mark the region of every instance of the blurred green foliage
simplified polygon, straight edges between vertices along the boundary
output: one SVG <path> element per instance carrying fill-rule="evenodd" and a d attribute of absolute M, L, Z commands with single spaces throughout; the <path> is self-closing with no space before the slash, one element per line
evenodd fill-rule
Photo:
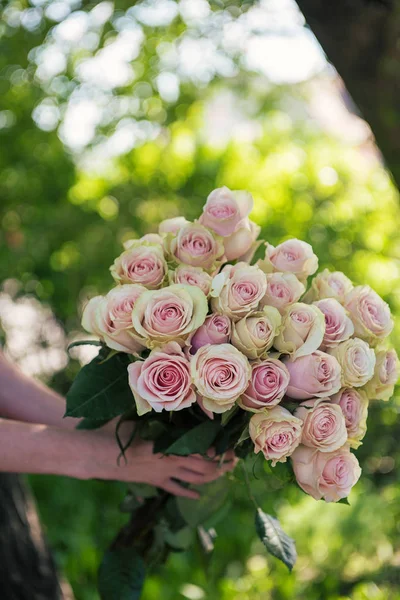
<path fill-rule="evenodd" d="M 156 230 L 159 220 L 181 214 L 196 219 L 209 192 L 219 185 L 252 191 L 256 203 L 252 217 L 263 227 L 261 236 L 274 244 L 286 237 L 298 237 L 311 242 L 322 266 L 342 270 L 357 283 L 370 283 L 390 304 L 395 315 L 400 314 L 400 210 L 398 194 L 385 170 L 358 150 L 328 136 L 307 115 L 304 87 L 271 86 L 257 74 L 247 71 L 234 54 L 227 57 L 233 64 L 229 77 L 215 69 L 203 81 L 181 76 L 179 95 L 174 100 L 162 98 L 154 81 L 162 66 L 162 49 L 194 31 L 192 24 L 179 17 L 156 31 L 142 23 L 143 41 L 139 55 L 131 61 L 136 73 L 134 82 L 107 90 L 107 98 L 114 110 L 117 100 L 136 100 L 134 115 L 116 111 L 97 125 L 95 136 L 84 148 L 67 149 L 57 134 L 57 122 L 51 127 L 32 117 L 43 102 L 52 102 L 62 123 L 73 94 L 86 89 L 77 72 L 78 62 L 95 56 L 122 31 L 132 3 L 117 3 L 92 46 L 69 46 L 64 71 L 45 81 L 38 76 L 37 49 L 53 44 L 55 24 L 46 14 L 47 2 L 41 3 L 39 25 L 28 27 L 14 16 L 33 8 L 23 1 L 7 3 L 0 28 L 0 139 L 0 281 L 12 278 L 19 282 L 19 295 L 32 295 L 50 306 L 68 334 L 80 329 L 78 308 L 89 295 L 106 291 L 112 284 L 108 268 L 125 239 Z M 299 559 L 292 576 L 272 558 L 268 558 L 254 534 L 253 513 L 241 484 L 237 482 L 234 508 L 219 526 L 214 559 L 206 572 L 197 549 L 175 555 L 161 571 L 150 576 L 143 599 L 286 600 L 293 598 L 312 600 L 390 600 L 400 598 L 400 570 L 399 398 L 371 406 L 368 433 L 358 453 L 364 475 L 349 499 L 351 506 L 323 504 L 306 497 L 295 487 L 279 489 L 279 482 L 258 480 L 255 492 L 265 511 L 277 513 L 286 531 L 297 540 Z M 32 484 L 44 524 L 59 564 L 79 600 L 96 600 L 96 572 L 102 553 L 125 518 L 117 509 L 125 490 L 120 484 L 75 481 L 62 478 L 32 477 Z M 212 143 L 206 133 L 205 115 L 213 99 L 228 94 L 257 128 L 257 136 L 231 136 L 227 143 Z M 94 150 L 113 136 L 127 116 L 137 123 L 157 123 L 160 128 L 147 139 L 97 165 Z M 213 36 L 222 18 L 234 20 L 241 17 L 240 3 L 214 3 L 213 13 L 199 37 Z M 52 384 L 65 393 L 79 365 L 72 360 L 65 371 L 55 374 Z M 399 349 L 400 322 L 398 318 L 392 340 Z M 83 3 L 87 15 L 97 3 Z"/>

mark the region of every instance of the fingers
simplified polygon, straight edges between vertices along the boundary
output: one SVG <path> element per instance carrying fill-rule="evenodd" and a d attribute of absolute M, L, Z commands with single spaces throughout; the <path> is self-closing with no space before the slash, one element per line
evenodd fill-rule
<path fill-rule="evenodd" d="M 176 476 L 179 479 L 188 483 L 200 485 L 214 481 L 224 474 L 224 471 L 221 469 L 214 469 L 214 471 L 206 474 L 202 474 L 189 470 L 185 468 L 181 468 L 178 472 Z"/>
<path fill-rule="evenodd" d="M 182 486 L 178 483 L 168 478 L 160 487 L 174 495 L 179 496 L 185 497 L 193 499 L 197 499 L 201 496 L 197 491 L 186 488 Z"/>

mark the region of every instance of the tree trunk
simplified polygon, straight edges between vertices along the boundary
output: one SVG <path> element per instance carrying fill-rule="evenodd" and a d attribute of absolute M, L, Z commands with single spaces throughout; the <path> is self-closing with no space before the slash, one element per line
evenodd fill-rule
<path fill-rule="evenodd" d="M 59 582 L 54 562 L 43 535 L 35 506 L 21 478 L 14 474 L 0 473 L 0 597 L 5 600 L 72 600 L 72 596 L 68 592 L 64 595 Z"/>
<path fill-rule="evenodd" d="M 369 123 L 388 166 L 392 173 L 398 187 L 400 187 L 400 6 L 400 0 L 297 0 L 300 9 L 304 15 L 308 24 L 319 41 L 327 56 L 339 73 L 365 120 Z"/>

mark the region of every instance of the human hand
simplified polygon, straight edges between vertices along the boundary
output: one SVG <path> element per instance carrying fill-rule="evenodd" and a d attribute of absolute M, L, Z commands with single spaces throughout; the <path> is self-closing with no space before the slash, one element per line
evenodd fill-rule
<path fill-rule="evenodd" d="M 212 451 L 209 458 L 205 458 L 199 455 L 193 455 L 185 457 L 173 456 L 165 456 L 159 453 L 154 454 L 152 442 L 137 439 L 125 452 L 126 461 L 122 460 L 117 464 L 118 451 L 114 436 L 109 433 L 109 427 L 105 430 L 82 432 L 91 437 L 91 442 L 92 451 L 86 455 L 84 462 L 84 471 L 82 478 L 86 479 L 95 478 L 143 483 L 147 483 L 163 489 L 173 494 L 195 499 L 200 496 L 198 492 L 182 486 L 178 481 L 201 485 L 215 480 L 234 468 L 236 464 L 236 459 L 232 450 L 226 453 L 222 464 L 220 466 L 220 457 L 213 457 Z"/>

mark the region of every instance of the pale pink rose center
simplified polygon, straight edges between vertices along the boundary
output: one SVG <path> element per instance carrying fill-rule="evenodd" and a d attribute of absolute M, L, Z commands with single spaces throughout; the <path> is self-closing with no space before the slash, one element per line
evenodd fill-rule
<path fill-rule="evenodd" d="M 211 327 L 215 329 L 218 333 L 224 334 L 228 334 L 229 332 L 229 323 L 228 319 L 223 316 L 221 316 L 217 315 L 211 319 L 210 326 Z"/>
<path fill-rule="evenodd" d="M 227 219 L 237 214 L 237 210 L 234 205 L 226 202 L 222 203 L 221 202 L 217 202 L 206 207 L 206 211 L 213 217 L 217 219 Z"/>
<path fill-rule="evenodd" d="M 183 361 L 178 358 L 174 361 L 173 359 L 167 360 L 163 358 L 153 363 L 146 371 L 144 378 L 146 387 L 155 395 L 160 395 L 164 399 L 175 399 L 186 392 L 190 386 L 190 381 L 188 367 Z"/>
<path fill-rule="evenodd" d="M 327 409 L 323 408 L 323 409 L 315 411 L 313 421 L 313 431 L 315 438 L 319 441 L 323 441 L 328 437 L 332 435 L 337 427 L 337 421 L 335 416 L 332 412 Z"/>
<path fill-rule="evenodd" d="M 283 253 L 284 258 L 289 262 L 293 262 L 297 260 L 298 258 L 298 256 L 291 250 L 284 250 Z"/>
<path fill-rule="evenodd" d="M 236 300 L 242 304 L 251 301 L 256 297 L 259 292 L 258 286 L 251 282 L 239 282 L 233 285 L 232 291 Z"/>
<path fill-rule="evenodd" d="M 314 315 L 308 312 L 304 311 L 293 311 L 291 314 L 291 320 L 297 323 L 302 325 L 306 324 L 310 324 L 312 323 L 314 319 Z"/>
<path fill-rule="evenodd" d="M 160 299 L 153 307 L 151 318 L 152 326 L 161 333 L 167 333 L 177 331 L 185 324 L 186 314 L 183 308 L 180 304 L 173 301 L 167 302 L 163 299 Z"/>
<path fill-rule="evenodd" d="M 318 380 L 321 382 L 328 380 L 331 374 L 331 370 L 329 365 L 327 361 L 325 359 L 321 359 L 319 363 L 318 368 Z"/>
<path fill-rule="evenodd" d="M 256 335 L 259 339 L 263 339 L 267 337 L 270 331 L 268 325 L 265 321 L 266 320 L 261 320 L 261 319 L 257 321 L 255 330 L 256 334 Z"/>
<path fill-rule="evenodd" d="M 272 283 L 267 287 L 269 287 L 268 292 L 271 296 L 281 299 L 291 299 L 291 296 L 290 289 L 286 286 L 281 283 Z"/>
<path fill-rule="evenodd" d="M 185 236 L 182 240 L 182 248 L 187 251 L 190 255 L 195 256 L 202 256 L 212 252 L 213 246 L 211 239 L 208 237 L 191 232 Z"/>
<path fill-rule="evenodd" d="M 335 293 L 339 296 L 343 295 L 344 291 L 344 288 L 343 284 L 340 280 L 335 277 L 330 277 L 328 281 L 329 286 L 333 289 Z"/>
<path fill-rule="evenodd" d="M 359 403 L 355 394 L 349 391 L 345 391 L 341 396 L 339 403 L 345 418 L 346 426 L 347 428 L 351 428 L 356 422 L 358 417 L 358 413 Z"/>

